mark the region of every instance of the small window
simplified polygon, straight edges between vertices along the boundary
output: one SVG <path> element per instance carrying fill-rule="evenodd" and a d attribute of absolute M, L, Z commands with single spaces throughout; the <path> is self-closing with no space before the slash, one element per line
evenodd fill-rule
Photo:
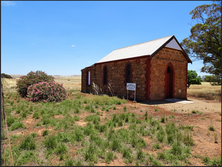
<path fill-rule="evenodd" d="M 131 64 L 129 63 L 127 64 L 126 65 L 126 83 L 131 83 Z"/>
<path fill-rule="evenodd" d="M 90 85 L 90 71 L 88 71 L 87 74 L 87 84 Z"/>
<path fill-rule="evenodd" d="M 103 69 L 103 85 L 107 85 L 107 66 L 104 66 Z"/>

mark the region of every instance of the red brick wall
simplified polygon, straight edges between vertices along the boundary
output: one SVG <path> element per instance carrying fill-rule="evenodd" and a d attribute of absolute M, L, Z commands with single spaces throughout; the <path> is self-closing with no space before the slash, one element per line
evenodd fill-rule
<path fill-rule="evenodd" d="M 82 69 L 82 78 L 81 87 L 81 91 L 86 93 L 90 93 L 94 92 L 92 90 L 92 83 L 95 82 L 95 65 L 88 67 L 84 69 Z M 88 81 L 87 74 L 89 70 L 90 72 L 90 85 L 88 85 Z"/>
<path fill-rule="evenodd" d="M 168 48 L 162 48 L 151 60 L 151 65 L 150 86 L 150 100 L 158 100 L 165 99 L 165 71 L 166 73 L 168 63 L 172 62 L 174 77 L 174 88 L 173 97 L 176 98 L 182 99 L 186 99 L 186 91 L 187 87 L 186 86 L 186 77 L 187 61 L 181 51 L 176 50 Z M 181 90 L 181 93 L 179 93 L 179 90 Z"/>
<path fill-rule="evenodd" d="M 145 58 L 141 58 L 110 62 L 100 64 L 96 64 L 95 67 L 94 80 L 92 77 L 92 82 L 93 82 L 101 88 L 103 93 L 111 95 L 111 92 L 108 86 L 111 85 L 111 89 L 113 93 L 113 95 L 126 98 L 127 94 L 126 88 L 125 77 L 125 68 L 127 63 L 131 63 L 131 68 L 132 72 L 131 79 L 133 83 L 136 83 L 136 100 L 145 100 L 146 98 L 146 62 L 148 58 L 144 57 Z M 92 91 L 92 87 L 86 87 L 86 69 L 83 69 L 82 72 L 83 79 L 82 86 L 82 91 L 84 92 L 88 92 Z M 103 85 L 103 66 L 107 65 L 107 85 Z M 133 99 L 134 97 L 134 91 L 129 91 L 129 99 Z"/>
<path fill-rule="evenodd" d="M 174 88 L 173 97 L 175 98 L 186 99 L 186 89 L 187 61 L 181 51 L 176 50 L 168 48 L 162 48 L 156 55 L 150 59 L 148 56 L 132 59 L 116 61 L 98 64 L 93 65 L 82 70 L 82 86 L 81 88 L 82 92 L 93 92 L 92 84 L 95 83 L 102 91 L 102 93 L 111 95 L 112 94 L 108 86 L 111 85 L 111 89 L 113 93 L 113 95 L 126 98 L 127 93 L 126 89 L 125 76 L 125 68 L 127 63 L 131 63 L 132 74 L 131 79 L 133 83 L 136 83 L 136 100 L 160 100 L 165 99 L 165 73 L 167 69 L 167 64 L 172 63 L 174 75 Z M 107 65 L 107 85 L 103 85 L 103 66 Z M 87 81 L 86 77 L 87 75 L 87 71 L 91 71 L 91 85 L 87 87 Z M 134 92 L 129 90 L 129 99 L 133 99 Z M 179 94 L 179 89 L 181 91 Z"/>

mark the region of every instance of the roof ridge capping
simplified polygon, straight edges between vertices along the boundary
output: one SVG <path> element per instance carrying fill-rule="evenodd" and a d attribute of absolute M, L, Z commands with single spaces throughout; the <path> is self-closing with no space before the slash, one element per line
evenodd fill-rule
<path fill-rule="evenodd" d="M 165 38 L 169 38 L 169 39 L 175 35 L 171 35 L 169 36 L 168 36 L 156 39 L 144 42 L 133 45 L 128 46 L 120 48 L 113 50 L 113 51 L 125 48 L 134 46 L 142 44 L 151 42 Z"/>

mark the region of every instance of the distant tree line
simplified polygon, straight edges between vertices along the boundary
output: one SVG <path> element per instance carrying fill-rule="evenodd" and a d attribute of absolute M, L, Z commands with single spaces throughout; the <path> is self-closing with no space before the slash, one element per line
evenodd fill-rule
<path fill-rule="evenodd" d="M 202 77 L 202 80 L 205 82 L 210 82 L 212 86 L 213 85 L 221 85 L 221 78 L 217 76 L 213 75 L 206 75 Z"/>
<path fill-rule="evenodd" d="M 12 78 L 10 75 L 3 73 L 1 73 L 1 78 Z"/>

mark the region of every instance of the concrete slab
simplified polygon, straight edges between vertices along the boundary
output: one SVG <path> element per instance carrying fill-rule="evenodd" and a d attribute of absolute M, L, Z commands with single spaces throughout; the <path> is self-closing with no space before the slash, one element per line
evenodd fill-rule
<path fill-rule="evenodd" d="M 174 99 L 164 99 L 167 101 L 176 103 L 187 104 L 193 103 L 195 102 L 188 100 L 178 99 L 172 98 Z"/>

